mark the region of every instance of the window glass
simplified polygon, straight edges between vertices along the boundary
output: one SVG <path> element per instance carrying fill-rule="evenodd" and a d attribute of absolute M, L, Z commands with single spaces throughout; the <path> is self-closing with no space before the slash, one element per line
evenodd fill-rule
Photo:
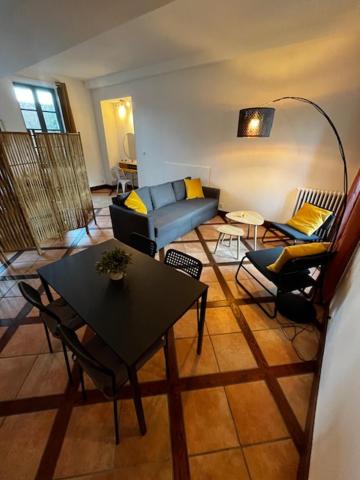
<path fill-rule="evenodd" d="M 48 130 L 60 130 L 60 128 L 57 117 L 56 113 L 48 112 L 43 112 L 45 123 Z"/>
<path fill-rule="evenodd" d="M 27 129 L 41 129 L 41 127 L 37 112 L 35 111 L 26 110 L 22 110 L 22 114 L 25 122 L 25 125 Z"/>
<path fill-rule="evenodd" d="M 30 88 L 15 86 L 15 94 L 18 101 L 20 105 L 20 108 L 31 109 L 35 110 L 35 102 L 33 94 L 31 89 Z"/>
<path fill-rule="evenodd" d="M 54 103 L 53 96 L 50 91 L 39 89 L 36 92 L 38 100 L 43 111 L 48 111 L 55 112 L 55 108 Z"/>
<path fill-rule="evenodd" d="M 15 94 L 20 106 L 26 128 L 32 130 L 46 132 L 60 132 L 64 131 L 62 119 L 55 91 L 53 88 L 35 86 L 33 85 L 15 83 L 14 88 Z"/>

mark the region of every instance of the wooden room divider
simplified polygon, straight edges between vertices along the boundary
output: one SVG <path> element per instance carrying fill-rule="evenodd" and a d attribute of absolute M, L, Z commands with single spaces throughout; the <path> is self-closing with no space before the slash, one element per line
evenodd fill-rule
<path fill-rule="evenodd" d="M 66 231 L 84 227 L 88 230 L 88 224 L 95 217 L 82 148 L 80 134 L 56 133 L 37 133 L 33 136 L 25 132 L 0 132 L 0 252 L 3 256 L 4 252 L 32 248 L 41 251 L 41 242 L 50 239 L 61 238 Z"/>

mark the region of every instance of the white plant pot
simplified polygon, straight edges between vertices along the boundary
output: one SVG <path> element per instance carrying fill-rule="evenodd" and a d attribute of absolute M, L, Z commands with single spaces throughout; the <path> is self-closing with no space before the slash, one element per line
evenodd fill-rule
<path fill-rule="evenodd" d="M 110 273 L 109 276 L 111 280 L 117 281 L 122 280 L 124 276 L 124 272 L 118 272 L 114 273 Z"/>

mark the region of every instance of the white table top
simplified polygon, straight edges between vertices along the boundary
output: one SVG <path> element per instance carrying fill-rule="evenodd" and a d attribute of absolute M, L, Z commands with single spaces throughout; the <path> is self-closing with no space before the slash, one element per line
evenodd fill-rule
<path fill-rule="evenodd" d="M 242 210 L 238 211 L 235 211 L 227 213 L 226 216 L 228 219 L 233 221 L 245 224 L 254 225 L 262 225 L 264 222 L 264 218 L 258 213 L 254 211 L 251 211 Z"/>
<path fill-rule="evenodd" d="M 225 224 L 217 227 L 217 231 L 221 233 L 223 233 L 227 235 L 238 236 L 242 236 L 244 233 L 242 229 L 238 227 L 229 224 Z"/>

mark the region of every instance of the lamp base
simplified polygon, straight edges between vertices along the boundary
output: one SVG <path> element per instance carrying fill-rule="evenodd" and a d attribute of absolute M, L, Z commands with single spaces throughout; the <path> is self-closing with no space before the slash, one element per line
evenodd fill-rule
<path fill-rule="evenodd" d="M 280 313 L 287 318 L 297 323 L 313 323 L 316 319 L 316 312 L 315 308 L 312 303 L 304 298 L 303 296 L 291 293 L 284 293 L 278 295 L 277 302 L 277 308 Z"/>

